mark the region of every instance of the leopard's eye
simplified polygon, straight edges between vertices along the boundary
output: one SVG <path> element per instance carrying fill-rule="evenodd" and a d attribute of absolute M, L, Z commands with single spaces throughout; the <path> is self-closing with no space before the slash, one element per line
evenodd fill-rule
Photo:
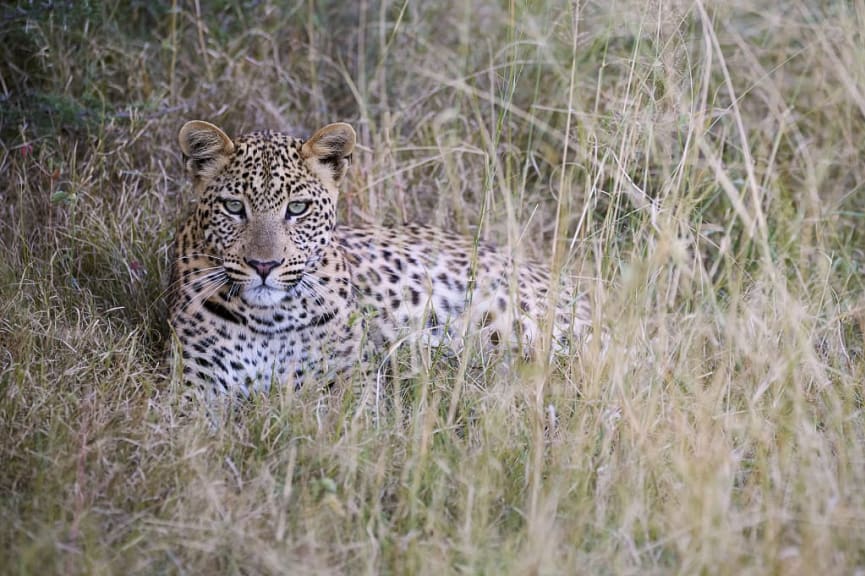
<path fill-rule="evenodd" d="M 231 214 L 236 215 L 242 215 L 244 211 L 244 205 L 242 201 L 238 200 L 229 199 L 224 201 L 224 205 L 226 210 Z"/>
<path fill-rule="evenodd" d="M 307 201 L 293 201 L 288 204 L 287 211 L 287 217 L 297 217 L 302 215 L 307 212 L 311 205 L 311 202 Z"/>

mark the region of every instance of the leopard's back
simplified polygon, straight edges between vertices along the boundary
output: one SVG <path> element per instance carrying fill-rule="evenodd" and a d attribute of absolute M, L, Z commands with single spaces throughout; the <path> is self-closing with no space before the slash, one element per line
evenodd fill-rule
<path fill-rule="evenodd" d="M 551 276 L 546 265 L 531 261 L 516 263 L 495 246 L 431 226 L 410 224 L 402 227 L 390 228 L 372 226 L 336 228 L 335 237 L 352 269 L 352 280 L 358 293 L 360 305 L 374 311 L 370 324 L 376 335 L 386 343 L 418 338 L 426 343 L 460 348 L 466 335 L 479 334 L 483 342 L 495 345 L 504 344 L 530 351 L 538 346 L 542 328 L 548 319 Z M 563 344 L 572 337 L 579 336 L 591 320 L 586 297 L 575 292 L 573 284 L 564 277 L 555 296 L 557 305 L 551 316 L 554 340 Z"/>

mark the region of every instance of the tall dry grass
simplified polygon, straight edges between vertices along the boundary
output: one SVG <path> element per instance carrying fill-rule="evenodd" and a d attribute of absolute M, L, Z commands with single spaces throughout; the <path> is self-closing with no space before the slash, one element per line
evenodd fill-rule
<path fill-rule="evenodd" d="M 864 2 L 642 1 L 238 2 L 16 2 L 0 10 L 0 573 L 369 573 L 858 574 L 865 570 L 865 431 L 862 390 L 862 145 L 865 134 Z M 184 119 L 209 119 L 236 133 L 263 127 L 306 133 L 335 119 L 353 122 L 362 142 L 342 202 L 343 222 L 422 220 L 488 239 L 577 275 L 595 303 L 594 329 L 607 338 L 549 366 L 473 358 L 456 361 L 435 356 L 421 373 L 367 386 L 379 396 L 372 412 L 351 392 L 280 391 L 254 400 L 213 431 L 205 418 L 178 419 L 175 383 L 164 361 L 167 334 L 164 299 L 172 233 L 189 193 L 174 137 Z"/>

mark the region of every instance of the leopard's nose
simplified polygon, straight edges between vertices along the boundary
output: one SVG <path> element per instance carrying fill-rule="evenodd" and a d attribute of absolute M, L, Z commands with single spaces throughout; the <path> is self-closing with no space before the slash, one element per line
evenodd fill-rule
<path fill-rule="evenodd" d="M 262 261 L 254 259 L 245 259 L 246 263 L 256 270 L 263 280 L 267 278 L 268 274 L 275 268 L 283 263 L 284 259 L 279 261 L 275 260 L 266 261 Z"/>

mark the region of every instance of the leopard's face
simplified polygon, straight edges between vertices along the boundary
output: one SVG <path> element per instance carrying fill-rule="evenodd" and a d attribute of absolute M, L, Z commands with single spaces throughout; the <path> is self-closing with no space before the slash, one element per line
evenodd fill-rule
<path fill-rule="evenodd" d="M 299 282 L 305 271 L 316 264 L 324 247 L 329 244 L 335 223 L 336 193 L 313 172 L 301 156 L 301 142 L 278 134 L 255 134 L 236 142 L 236 151 L 223 170 L 203 189 L 197 210 L 206 250 L 222 258 L 222 266 L 230 282 L 238 288 L 239 295 L 250 305 L 269 306 L 277 302 Z"/>
<path fill-rule="evenodd" d="M 271 307 L 285 298 L 304 277 L 316 268 L 324 248 L 330 243 L 336 216 L 337 184 L 344 174 L 354 142 L 354 131 L 345 124 L 330 125 L 305 142 L 280 133 L 260 132 L 232 141 L 214 126 L 203 123 L 191 123 L 193 128 L 181 130 L 181 142 L 196 180 L 198 203 L 193 216 L 196 249 L 210 256 L 214 267 L 220 266 L 225 280 L 246 304 L 256 307 Z M 212 148 L 221 148 L 215 155 Z"/>

